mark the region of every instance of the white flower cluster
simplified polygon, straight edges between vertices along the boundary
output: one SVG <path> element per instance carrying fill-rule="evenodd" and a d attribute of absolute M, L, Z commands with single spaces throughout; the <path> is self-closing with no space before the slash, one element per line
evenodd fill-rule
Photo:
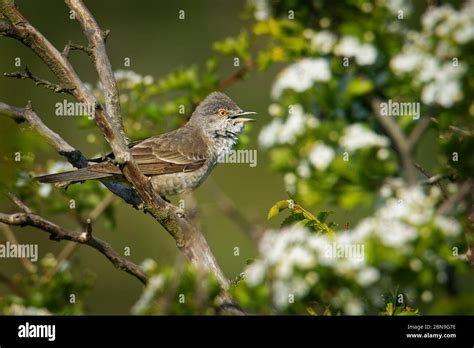
<path fill-rule="evenodd" d="M 366 127 L 359 123 L 354 123 L 349 126 L 345 129 L 343 134 L 339 140 L 339 144 L 346 150 L 351 153 L 363 148 L 376 146 L 377 147 L 386 147 L 389 145 L 389 141 L 387 137 L 380 135 L 376 134 Z"/>
<path fill-rule="evenodd" d="M 398 16 L 400 10 L 401 11 L 402 11 L 404 16 L 409 14 L 413 11 L 412 10 L 411 2 L 407 0 L 382 0 L 381 4 L 387 8 L 391 13 Z"/>
<path fill-rule="evenodd" d="M 315 48 L 320 52 L 324 54 L 330 54 L 337 40 L 337 36 L 328 30 L 322 30 L 314 34 L 313 32 L 309 32 L 309 36 L 311 37 L 311 47 Z"/>
<path fill-rule="evenodd" d="M 284 90 L 289 89 L 299 92 L 303 92 L 312 87 L 315 82 L 324 82 L 329 80 L 332 77 L 328 61 L 322 58 L 311 59 L 309 58 L 305 58 L 295 63 L 290 65 L 280 72 L 272 88 L 272 93 L 271 91 L 272 98 L 277 99 L 281 96 Z"/>
<path fill-rule="evenodd" d="M 320 274 L 330 274 L 339 279 L 342 278 L 357 283 L 360 287 L 369 288 L 381 279 L 381 272 L 375 265 L 371 265 L 365 256 L 365 246 L 369 243 L 381 244 L 404 258 L 414 272 L 418 272 L 423 268 L 423 261 L 413 255 L 414 243 L 421 238 L 432 238 L 430 234 L 422 233 L 423 228 L 428 225 L 440 229 L 445 236 L 460 236 L 461 225 L 454 219 L 437 215 L 435 206 L 440 199 L 440 190 L 433 186 L 427 195 L 420 187 L 407 187 L 400 181 L 395 180 L 381 189 L 381 195 L 385 201 L 373 216 L 362 220 L 354 229 L 337 232 L 335 237 L 313 233 L 303 227 L 286 227 L 279 231 L 266 231 L 259 244 L 259 259 L 251 264 L 246 271 L 245 282 L 253 288 L 266 281 L 268 274 L 272 274 L 270 284 L 274 305 L 281 310 L 291 305 L 289 299 L 293 296 L 295 300 L 304 298 L 318 281 L 322 281 Z M 357 299 L 346 294 L 336 294 L 338 304 L 348 314 L 362 314 L 362 307 L 357 306 Z M 362 247 L 362 255 L 356 254 L 340 257 L 334 249 L 341 246 Z M 442 260 L 432 255 L 425 262 L 440 264 Z M 325 268 L 330 268 L 331 272 L 320 272 Z M 428 250 L 425 254 L 432 254 Z M 379 259 L 385 255 L 378 255 Z"/>
<path fill-rule="evenodd" d="M 126 88 L 131 89 L 138 85 L 150 85 L 154 83 L 154 78 L 150 75 L 143 76 L 131 70 L 118 70 L 114 72 L 114 76 L 118 84 L 122 84 Z"/>
<path fill-rule="evenodd" d="M 268 148 L 278 144 L 291 144 L 295 142 L 298 136 L 304 132 L 305 126 L 312 117 L 305 114 L 301 105 L 297 104 L 292 106 L 292 110 L 286 120 L 286 121 L 276 118 L 262 129 L 259 135 L 259 143 L 264 148 Z"/>
<path fill-rule="evenodd" d="M 390 66 L 394 73 L 401 76 L 408 75 L 412 77 L 413 84 L 418 87 L 422 86 L 421 99 L 427 105 L 436 104 L 446 107 L 450 107 L 455 103 L 462 100 L 463 96 L 460 82 L 468 69 L 465 63 L 459 61 L 455 58 L 459 51 L 459 46 L 474 41 L 474 0 L 470 0 L 465 3 L 463 8 L 458 11 L 454 10 L 450 5 L 429 8 L 422 18 L 422 28 L 420 32 L 410 31 L 407 34 L 408 41 L 404 46 L 401 53 L 392 58 Z"/>
<path fill-rule="evenodd" d="M 309 154 L 309 162 L 317 169 L 323 171 L 330 165 L 335 156 L 335 152 L 332 147 L 328 146 L 321 142 L 316 142 Z"/>
<path fill-rule="evenodd" d="M 338 41 L 337 36 L 329 30 L 322 30 L 316 33 L 310 29 L 305 29 L 304 36 L 310 40 L 310 46 L 319 53 L 326 54 L 334 53 L 335 55 L 350 58 L 355 58 L 355 62 L 361 66 L 374 64 L 378 55 L 377 49 L 372 45 L 368 43 L 363 43 L 357 38 L 353 36 L 344 36 Z"/>
<path fill-rule="evenodd" d="M 269 18 L 271 14 L 271 10 L 270 5 L 268 0 L 249 0 L 248 2 L 249 6 L 253 8 L 254 12 L 253 13 L 255 20 L 260 21 L 261 21 L 265 20 Z"/>
<path fill-rule="evenodd" d="M 355 57 L 356 63 L 361 66 L 374 64 L 377 58 L 378 53 L 375 47 L 370 44 L 366 43 L 361 43 L 356 37 L 350 36 L 344 36 L 334 48 L 334 53 L 340 56 L 351 58 L 351 57 Z"/>

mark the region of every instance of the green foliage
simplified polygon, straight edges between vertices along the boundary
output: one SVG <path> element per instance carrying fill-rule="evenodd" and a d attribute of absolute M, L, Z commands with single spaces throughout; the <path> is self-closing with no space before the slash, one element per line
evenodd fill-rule
<path fill-rule="evenodd" d="M 26 274 L 18 274 L 13 280 L 16 292 L 4 296 L 0 296 L 0 313 L 8 315 L 43 315 L 47 314 L 66 315 L 75 315 L 84 314 L 85 310 L 82 298 L 93 285 L 94 281 L 94 277 L 90 274 L 86 273 L 80 276 L 80 280 L 76 280 L 71 271 L 71 266 L 69 261 L 62 261 L 60 264 L 53 255 L 47 254 L 44 258 L 39 261 L 39 266 Z"/>
<path fill-rule="evenodd" d="M 331 234 L 335 232 L 330 228 L 337 226 L 334 222 L 327 224 L 325 222 L 328 216 L 335 212 L 331 211 L 325 211 L 319 212 L 316 216 L 301 206 L 290 199 L 291 200 L 282 200 L 273 205 L 269 211 L 267 219 L 269 220 L 285 209 L 290 209 L 290 215 L 282 222 L 281 227 L 291 225 L 304 226 L 315 232 L 319 232 Z"/>
<path fill-rule="evenodd" d="M 189 315 L 194 314 L 209 315 L 216 314 L 216 309 L 218 304 L 217 297 L 220 292 L 220 287 L 216 279 L 212 276 L 198 271 L 190 264 L 181 264 L 176 267 L 167 267 L 160 269 L 153 260 L 149 259 L 143 262 L 142 266 L 150 278 L 148 284 L 143 293 L 131 310 L 133 314 L 160 315 L 164 314 L 177 315 Z"/>

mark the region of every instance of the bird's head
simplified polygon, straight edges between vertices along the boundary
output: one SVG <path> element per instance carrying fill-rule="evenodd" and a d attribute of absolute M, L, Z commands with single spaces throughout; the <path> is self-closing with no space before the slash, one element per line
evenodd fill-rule
<path fill-rule="evenodd" d="M 216 132 L 222 132 L 227 130 L 238 134 L 241 133 L 245 123 L 254 120 L 245 116 L 255 114 L 256 112 L 244 111 L 231 99 L 225 94 L 218 92 L 213 92 L 200 103 L 192 115 L 189 122 L 198 127 L 208 134 L 212 134 Z"/>

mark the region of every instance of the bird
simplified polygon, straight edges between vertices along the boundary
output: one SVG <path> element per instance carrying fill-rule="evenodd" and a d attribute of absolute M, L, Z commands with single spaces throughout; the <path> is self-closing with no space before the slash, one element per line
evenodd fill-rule
<path fill-rule="evenodd" d="M 255 112 L 242 110 L 230 97 L 220 92 L 213 92 L 206 97 L 196 108 L 185 125 L 172 131 L 145 139 L 132 142 L 128 145 L 131 154 L 141 172 L 150 179 L 154 190 L 163 197 L 189 192 L 195 189 L 205 180 L 221 158 L 231 151 L 242 133 L 246 123 L 255 120 L 244 116 L 257 114 Z M 125 180 L 119 167 L 114 161 L 114 157 L 112 153 L 102 157 L 89 160 L 89 166 L 75 170 L 35 177 L 41 183 L 57 183 L 64 186 L 88 180 L 101 179 Z"/>

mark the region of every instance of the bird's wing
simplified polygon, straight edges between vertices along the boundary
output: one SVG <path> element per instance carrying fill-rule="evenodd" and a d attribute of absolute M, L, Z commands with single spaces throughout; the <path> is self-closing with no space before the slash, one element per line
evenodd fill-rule
<path fill-rule="evenodd" d="M 175 131 L 141 141 L 135 142 L 130 145 L 130 150 L 132 155 L 143 174 L 148 175 L 157 175 L 192 171 L 196 170 L 202 166 L 206 159 L 206 145 L 201 137 L 196 137 L 196 133 L 190 132 L 183 128 L 181 128 Z M 120 174 L 120 169 L 110 163 L 99 163 L 90 167 L 92 170 L 104 173 L 115 174 Z"/>

